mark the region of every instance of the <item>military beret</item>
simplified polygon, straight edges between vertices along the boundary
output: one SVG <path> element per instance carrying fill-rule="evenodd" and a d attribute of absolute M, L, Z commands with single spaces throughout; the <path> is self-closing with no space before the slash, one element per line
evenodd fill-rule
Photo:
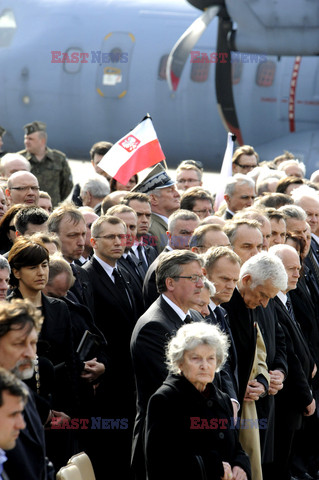
<path fill-rule="evenodd" d="M 46 125 L 44 122 L 38 121 L 34 121 L 34 122 L 27 124 L 23 127 L 25 131 L 25 134 L 28 135 L 38 131 L 46 131 Z"/>
<path fill-rule="evenodd" d="M 161 164 L 157 164 L 144 179 L 135 186 L 131 191 L 139 192 L 148 194 L 147 193 L 155 189 L 159 189 L 169 187 L 175 184 L 175 182 L 169 176 L 164 168 Z"/>
<path fill-rule="evenodd" d="M 1 125 L 0 128 L 0 137 L 2 137 L 6 132 L 5 127 L 4 129 Z"/>

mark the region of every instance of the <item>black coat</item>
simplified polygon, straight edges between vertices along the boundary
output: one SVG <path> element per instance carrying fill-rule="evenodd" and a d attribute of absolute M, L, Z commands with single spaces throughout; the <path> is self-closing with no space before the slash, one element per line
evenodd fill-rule
<path fill-rule="evenodd" d="M 131 341 L 131 352 L 135 377 L 137 396 L 137 411 L 134 429 L 132 451 L 134 468 L 137 470 L 142 466 L 142 436 L 147 405 L 149 398 L 161 385 L 168 373 L 165 361 L 165 349 L 167 344 L 170 339 L 183 324 L 183 321 L 161 296 L 160 296 L 142 316 L 138 321 L 134 329 Z M 199 313 L 192 310 L 192 316 L 195 321 L 203 320 Z"/>
<path fill-rule="evenodd" d="M 294 425 L 298 425 L 306 407 L 311 403 L 313 398 L 311 390 L 311 375 L 314 367 L 314 363 L 306 341 L 300 329 L 293 321 L 290 317 L 286 308 L 280 299 L 277 296 L 274 300 L 278 319 L 285 334 L 286 341 L 288 368 L 288 376 L 284 383 L 284 387 L 276 396 L 276 408 L 280 408 L 283 416 L 286 420 L 287 428 L 294 429 Z"/>
<path fill-rule="evenodd" d="M 8 460 L 5 464 L 5 469 L 10 479 L 37 480 L 47 480 L 47 464 L 45 446 L 44 429 L 41 423 L 39 415 L 37 411 L 32 391 L 29 390 L 29 398 L 24 410 L 24 417 L 26 424 L 26 428 L 20 432 L 19 438 L 17 440 L 15 448 L 6 452 Z"/>
<path fill-rule="evenodd" d="M 266 362 L 269 370 L 280 370 L 286 378 L 288 371 L 285 336 L 281 326 L 277 318 L 273 299 L 270 299 L 266 308 L 260 306 L 255 309 L 254 313 L 264 340 L 267 354 Z M 256 403 L 257 414 L 260 419 L 267 419 L 267 429 L 261 429 L 260 434 L 262 459 L 262 463 L 268 463 L 273 461 L 274 455 L 274 443 L 275 431 L 274 427 L 275 417 L 275 397 L 272 395 L 266 395 L 258 400 Z"/>
<path fill-rule="evenodd" d="M 237 465 L 244 469 L 250 479 L 250 464 L 248 456 L 243 450 L 238 440 L 238 431 L 232 427 L 232 407 L 229 397 L 210 384 L 204 397 L 187 379 L 179 375 L 169 375 L 164 383 L 150 399 L 146 416 L 145 435 L 145 449 L 148 480 L 174 480 L 178 479 L 189 480 L 201 480 L 205 478 L 212 480 L 218 480 L 223 476 L 224 472 L 222 461 L 228 462 L 233 467 Z M 206 477 L 202 475 L 199 464 L 203 467 Z M 205 428 L 199 428 L 202 424 Z M 215 428 L 210 427 L 215 424 Z"/>
<path fill-rule="evenodd" d="M 42 305 L 43 323 L 40 331 L 37 350 L 39 355 L 47 358 L 51 361 L 55 368 L 56 375 L 55 390 L 52 406 L 55 410 L 62 411 L 68 414 L 72 414 L 73 408 L 78 405 L 79 400 L 76 396 L 76 380 L 77 372 L 73 339 L 70 314 L 68 309 L 62 300 L 46 296 L 42 292 Z M 10 301 L 15 298 L 23 298 L 18 288 L 17 288 L 6 298 Z"/>
<path fill-rule="evenodd" d="M 228 314 L 229 322 L 237 353 L 238 363 L 238 373 L 239 389 L 238 402 L 242 405 L 254 360 L 257 337 L 255 322 L 256 322 L 254 311 L 246 307 L 245 303 L 237 289 L 235 289 L 231 300 L 223 305 Z M 266 390 L 268 390 L 268 383 L 263 375 L 258 375 L 257 380 L 265 386 Z"/>
<path fill-rule="evenodd" d="M 223 332 L 227 334 L 230 343 L 227 360 L 220 371 L 215 376 L 214 382 L 222 392 L 227 393 L 230 397 L 232 399 L 238 400 L 238 361 L 236 348 L 229 324 L 229 321 L 227 312 L 223 307 L 219 307 L 223 316 L 222 321 L 218 321 L 214 313 L 209 306 L 210 315 L 204 319 L 205 321 L 220 327 Z"/>

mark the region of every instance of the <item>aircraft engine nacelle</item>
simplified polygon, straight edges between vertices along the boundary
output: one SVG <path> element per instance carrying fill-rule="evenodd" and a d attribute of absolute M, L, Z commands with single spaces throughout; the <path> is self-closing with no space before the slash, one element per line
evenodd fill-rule
<path fill-rule="evenodd" d="M 211 6 L 221 6 L 220 14 L 224 19 L 229 16 L 235 28 L 229 35 L 229 44 L 230 50 L 271 55 L 304 55 L 319 55 L 319 3 L 314 0 L 294 0 L 293 4 L 290 0 L 270 1 L 258 0 L 186 0 L 193 6 L 203 10 Z"/>

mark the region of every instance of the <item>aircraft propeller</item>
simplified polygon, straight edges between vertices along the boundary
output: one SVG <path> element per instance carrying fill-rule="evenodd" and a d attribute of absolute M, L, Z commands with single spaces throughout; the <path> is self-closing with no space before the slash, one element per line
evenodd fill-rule
<path fill-rule="evenodd" d="M 186 0 L 195 7 L 205 11 L 196 19 L 178 40 L 171 51 L 167 60 L 166 75 L 169 87 L 173 91 L 177 91 L 183 70 L 187 60 L 192 50 L 213 19 L 217 16 L 219 17 L 217 45 L 217 57 L 215 77 L 215 85 L 216 95 L 219 113 L 225 128 L 236 136 L 237 140 L 240 145 L 244 143 L 242 137 L 235 106 L 232 88 L 231 53 L 229 45 L 228 38 L 232 31 L 232 22 L 227 12 L 224 0 L 216 0 L 212 6 L 212 0 Z M 200 58 L 192 60 L 200 62 L 209 61 L 204 58 Z"/>

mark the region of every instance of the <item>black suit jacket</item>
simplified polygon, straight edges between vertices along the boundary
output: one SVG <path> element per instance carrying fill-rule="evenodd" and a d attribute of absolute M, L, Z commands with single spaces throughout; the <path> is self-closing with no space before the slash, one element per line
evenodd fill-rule
<path fill-rule="evenodd" d="M 24 417 L 26 424 L 26 428 L 20 432 L 19 438 L 17 440 L 15 448 L 6 452 L 8 460 L 5 464 L 5 469 L 10 479 L 37 480 L 48 480 L 46 469 L 47 467 L 45 446 L 44 429 L 41 423 L 39 415 L 37 411 L 32 391 L 29 389 L 29 398 L 24 411 Z"/>
<path fill-rule="evenodd" d="M 142 454 L 143 442 L 142 435 L 147 405 L 150 396 L 161 386 L 167 375 L 167 369 L 165 361 L 165 347 L 170 339 L 183 324 L 183 321 L 161 296 L 160 296 L 142 316 L 137 322 L 132 334 L 131 345 L 131 352 L 135 377 L 137 396 L 137 412 L 134 429 L 132 452 L 132 460 L 134 468 L 138 470 L 144 463 Z M 192 318 L 197 321 L 203 320 L 198 312 L 192 311 Z"/>
<path fill-rule="evenodd" d="M 227 335 L 229 339 L 230 345 L 228 353 L 228 358 L 222 369 L 219 373 L 215 375 L 216 383 L 218 387 L 222 391 L 228 394 L 232 399 L 236 399 L 238 402 L 238 389 L 239 385 L 238 380 L 238 362 L 236 349 L 229 324 L 228 316 L 227 312 L 223 307 L 219 307 L 221 311 L 224 316 L 222 324 L 217 320 L 213 312 L 209 306 L 210 315 L 204 319 L 214 325 L 218 325 Z"/>
<path fill-rule="evenodd" d="M 145 309 L 148 309 L 157 298 L 158 298 L 159 294 L 157 290 L 156 283 L 156 279 L 155 272 L 158 262 L 158 258 L 158 256 L 149 267 L 144 279 L 143 286 L 143 300 Z M 165 247 L 162 253 L 172 251 L 166 247 Z"/>
<path fill-rule="evenodd" d="M 314 365 L 307 343 L 299 327 L 295 325 L 294 321 L 291 319 L 285 306 L 279 298 L 276 296 L 274 300 L 277 316 L 286 337 L 287 358 L 288 364 L 288 375 L 284 383 L 284 387 L 276 396 L 276 409 L 278 408 L 282 415 L 282 421 L 286 418 L 286 424 L 288 428 L 293 430 L 297 425 L 300 425 L 301 418 L 307 406 L 311 403 L 313 398 L 311 390 L 311 376 Z"/>
<path fill-rule="evenodd" d="M 257 333 L 255 323 L 256 321 L 253 310 L 247 308 L 238 290 L 235 289 L 231 300 L 223 305 L 228 314 L 229 322 L 237 352 L 238 362 L 239 397 L 238 395 L 239 403 L 242 405 L 245 394 L 248 381 L 253 364 L 255 353 L 257 337 Z M 257 380 L 263 384 L 268 391 L 268 383 L 263 375 L 258 375 Z"/>
<path fill-rule="evenodd" d="M 110 361 L 109 384 L 112 386 L 106 398 L 105 407 L 107 413 L 111 408 L 123 415 L 126 413 L 134 416 L 135 409 L 134 394 L 134 380 L 130 355 L 130 340 L 133 329 L 136 322 L 136 312 L 133 293 L 131 287 L 130 280 L 122 269 L 118 266 L 130 294 L 131 306 L 126 302 L 123 301 L 123 295 L 110 278 L 98 261 L 94 257 L 83 266 L 88 274 L 93 291 L 95 318 L 95 323 L 104 336 L 107 342 Z"/>
<path fill-rule="evenodd" d="M 94 316 L 94 308 L 93 293 L 91 284 L 88 276 L 86 271 L 80 266 L 74 263 L 73 266 L 76 272 L 76 277 L 75 275 L 76 280 L 74 284 L 70 290 L 75 296 L 78 302 L 87 306 Z"/>

